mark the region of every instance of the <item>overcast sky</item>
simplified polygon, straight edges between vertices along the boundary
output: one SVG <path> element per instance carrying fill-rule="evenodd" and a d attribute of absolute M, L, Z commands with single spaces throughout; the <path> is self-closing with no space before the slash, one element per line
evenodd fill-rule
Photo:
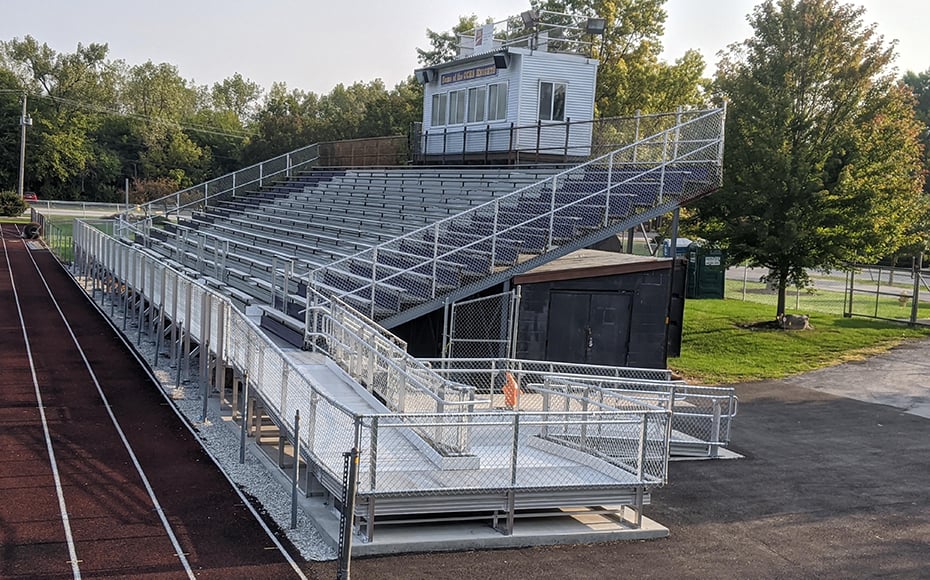
<path fill-rule="evenodd" d="M 284 82 L 290 87 L 324 94 L 337 84 L 381 78 L 391 88 L 416 69 L 416 47 L 427 48 L 426 28 L 444 32 L 455 24 L 459 15 L 474 14 L 499 20 L 529 8 L 529 0 L 325 0 L 73 0 L 4 0 L 0 22 L 0 41 L 30 35 L 59 52 L 74 52 L 78 43 L 108 43 L 110 59 L 121 59 L 132 65 L 150 61 L 175 65 L 183 78 L 208 85 L 238 73 L 268 89 L 274 81 Z M 751 32 L 745 18 L 757 2 L 753 0 L 668 0 L 664 58 L 671 62 L 690 48 L 700 50 L 712 73 L 720 49 L 746 38 Z M 930 68 L 930 3 L 926 0 L 859 0 L 866 8 L 865 22 L 875 23 L 886 40 L 897 39 L 898 69 L 924 71 Z"/>

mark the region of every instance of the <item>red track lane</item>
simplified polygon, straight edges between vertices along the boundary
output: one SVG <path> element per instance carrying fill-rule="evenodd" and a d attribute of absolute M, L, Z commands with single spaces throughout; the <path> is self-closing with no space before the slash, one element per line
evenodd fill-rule
<path fill-rule="evenodd" d="M 30 345 L 80 569 L 83 577 L 187 577 L 184 567 L 99 394 L 97 387 L 28 254 L 34 257 L 64 313 L 197 578 L 293 578 L 297 575 L 248 509 L 121 340 L 47 251 L 29 251 L 8 223 L 2 227 Z M 73 578 L 68 548 L 26 348 L 5 258 L 0 257 L 0 496 L 0 578 Z"/>

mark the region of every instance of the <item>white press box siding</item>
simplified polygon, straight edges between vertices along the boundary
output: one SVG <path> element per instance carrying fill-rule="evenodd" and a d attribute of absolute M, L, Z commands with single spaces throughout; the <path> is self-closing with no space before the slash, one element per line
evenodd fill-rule
<path fill-rule="evenodd" d="M 574 54 L 554 53 L 518 47 L 508 47 L 418 70 L 416 75 L 424 84 L 423 135 L 420 142 L 424 154 L 431 155 L 463 151 L 471 153 L 517 150 L 552 150 L 574 156 L 590 155 L 592 130 L 590 122 L 594 113 L 594 96 L 598 61 Z M 560 119 L 540 121 L 540 97 L 543 82 L 565 88 L 564 111 Z M 504 85 L 506 89 L 506 116 L 501 119 L 489 119 L 487 114 L 495 108 L 488 101 L 494 90 L 491 85 Z M 436 109 L 444 117 L 434 119 L 434 94 L 446 101 Z M 477 89 L 473 98 L 469 99 L 469 89 Z"/>

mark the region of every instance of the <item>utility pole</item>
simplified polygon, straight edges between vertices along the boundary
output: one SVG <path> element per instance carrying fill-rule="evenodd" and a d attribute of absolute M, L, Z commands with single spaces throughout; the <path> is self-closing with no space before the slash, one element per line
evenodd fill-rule
<path fill-rule="evenodd" d="M 21 131 L 21 140 L 20 163 L 19 169 L 18 192 L 22 199 L 24 192 L 24 177 L 25 155 L 26 131 L 26 127 L 32 125 L 32 121 L 31 117 L 27 116 L 27 93 L 24 91 L 22 99 L 22 112 L 20 121 Z"/>

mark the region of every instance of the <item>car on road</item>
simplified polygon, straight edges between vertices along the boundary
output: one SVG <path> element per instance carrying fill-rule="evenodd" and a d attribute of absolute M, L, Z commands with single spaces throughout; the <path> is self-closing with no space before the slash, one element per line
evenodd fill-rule
<path fill-rule="evenodd" d="M 33 192 L 24 192 L 23 195 L 23 200 L 27 202 L 33 202 L 38 201 L 38 199 L 37 195 Z"/>

